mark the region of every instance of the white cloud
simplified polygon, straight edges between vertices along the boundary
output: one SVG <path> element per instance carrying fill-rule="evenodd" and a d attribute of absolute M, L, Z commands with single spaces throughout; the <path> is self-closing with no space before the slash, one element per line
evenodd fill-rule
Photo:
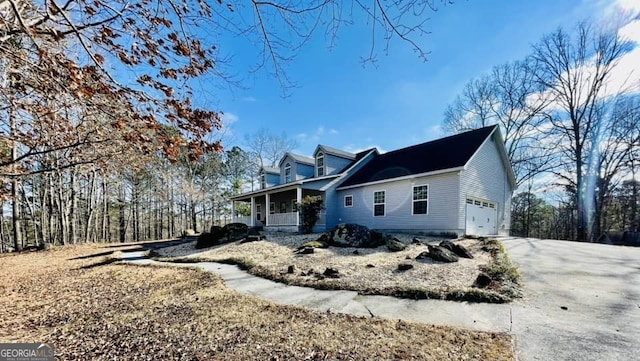
<path fill-rule="evenodd" d="M 251 102 L 255 102 L 258 100 L 255 97 L 251 96 L 246 96 L 241 99 L 242 101 Z"/>
<path fill-rule="evenodd" d="M 235 114 L 230 112 L 224 112 L 221 117 L 222 121 L 222 125 L 221 132 L 225 134 L 226 135 L 232 135 L 232 131 L 231 129 L 232 125 L 239 121 L 239 117 Z"/>

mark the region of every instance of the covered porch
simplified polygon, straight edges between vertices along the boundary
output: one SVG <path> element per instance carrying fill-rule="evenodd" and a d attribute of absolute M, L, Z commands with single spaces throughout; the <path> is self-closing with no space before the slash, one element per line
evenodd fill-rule
<path fill-rule="evenodd" d="M 299 231 L 301 224 L 301 218 L 297 205 L 304 197 L 308 196 L 321 197 L 324 201 L 324 192 L 310 189 L 304 189 L 299 185 L 295 186 L 277 189 L 267 189 L 254 192 L 232 198 L 232 206 L 233 222 L 243 223 L 249 226 L 262 226 L 267 230 L 296 232 Z M 316 224 L 313 231 L 324 231 L 326 227 L 325 212 L 322 211 Z M 247 215 L 247 207 L 251 212 Z"/>

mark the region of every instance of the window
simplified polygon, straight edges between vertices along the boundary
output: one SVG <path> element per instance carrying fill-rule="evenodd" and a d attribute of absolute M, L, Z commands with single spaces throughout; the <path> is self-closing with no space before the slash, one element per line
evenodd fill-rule
<path fill-rule="evenodd" d="M 344 197 L 344 207 L 352 207 L 353 205 L 353 197 L 352 195 L 348 195 Z"/>
<path fill-rule="evenodd" d="M 280 212 L 278 213 L 287 213 L 286 206 L 286 202 L 281 202 L 280 205 Z"/>
<path fill-rule="evenodd" d="M 291 167 L 290 163 L 286 163 L 285 168 L 285 183 L 287 183 L 291 182 Z"/>
<path fill-rule="evenodd" d="M 428 185 L 413 186 L 413 214 L 428 214 Z"/>
<path fill-rule="evenodd" d="M 297 212 L 298 208 L 297 210 L 297 201 L 296 199 L 292 199 L 291 202 L 291 208 L 292 212 Z"/>
<path fill-rule="evenodd" d="M 269 211 L 270 214 L 274 214 L 275 212 L 275 202 L 270 202 L 270 206 Z"/>
<path fill-rule="evenodd" d="M 374 216 L 384 216 L 385 214 L 385 191 L 375 191 L 374 194 L 374 202 L 373 200 L 374 208 Z"/>
<path fill-rule="evenodd" d="M 256 204 L 256 219 L 259 220 L 261 219 L 261 204 Z"/>
<path fill-rule="evenodd" d="M 319 152 L 316 157 L 316 164 L 318 178 L 324 175 L 324 154 L 321 152 Z"/>
<path fill-rule="evenodd" d="M 266 187 L 266 176 L 263 170 L 260 175 L 260 179 L 261 189 L 267 188 Z"/>

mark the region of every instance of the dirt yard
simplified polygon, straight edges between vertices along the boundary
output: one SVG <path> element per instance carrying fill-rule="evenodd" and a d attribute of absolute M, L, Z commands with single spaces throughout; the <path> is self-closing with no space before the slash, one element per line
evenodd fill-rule
<path fill-rule="evenodd" d="M 167 267 L 144 267 L 111 263 L 110 252 L 122 249 L 120 245 L 87 245 L 72 247 L 64 247 L 42 252 L 0 256 L 0 342 L 50 342 L 54 344 L 58 360 L 99 360 L 126 359 L 149 360 L 254 360 L 258 359 L 281 360 L 360 360 L 383 359 L 465 360 L 513 360 L 512 341 L 508 335 L 397 321 L 313 312 L 305 309 L 278 305 L 228 290 L 217 276 L 198 270 Z"/>

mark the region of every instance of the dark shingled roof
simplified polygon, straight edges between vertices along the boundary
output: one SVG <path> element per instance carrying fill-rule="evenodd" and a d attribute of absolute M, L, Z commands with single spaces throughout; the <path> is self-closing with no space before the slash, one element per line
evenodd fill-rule
<path fill-rule="evenodd" d="M 494 130 L 496 126 L 490 126 L 420 144 L 377 155 L 358 171 L 344 181 L 339 187 L 344 187 L 410 175 L 431 172 L 464 166 L 485 140 Z"/>

